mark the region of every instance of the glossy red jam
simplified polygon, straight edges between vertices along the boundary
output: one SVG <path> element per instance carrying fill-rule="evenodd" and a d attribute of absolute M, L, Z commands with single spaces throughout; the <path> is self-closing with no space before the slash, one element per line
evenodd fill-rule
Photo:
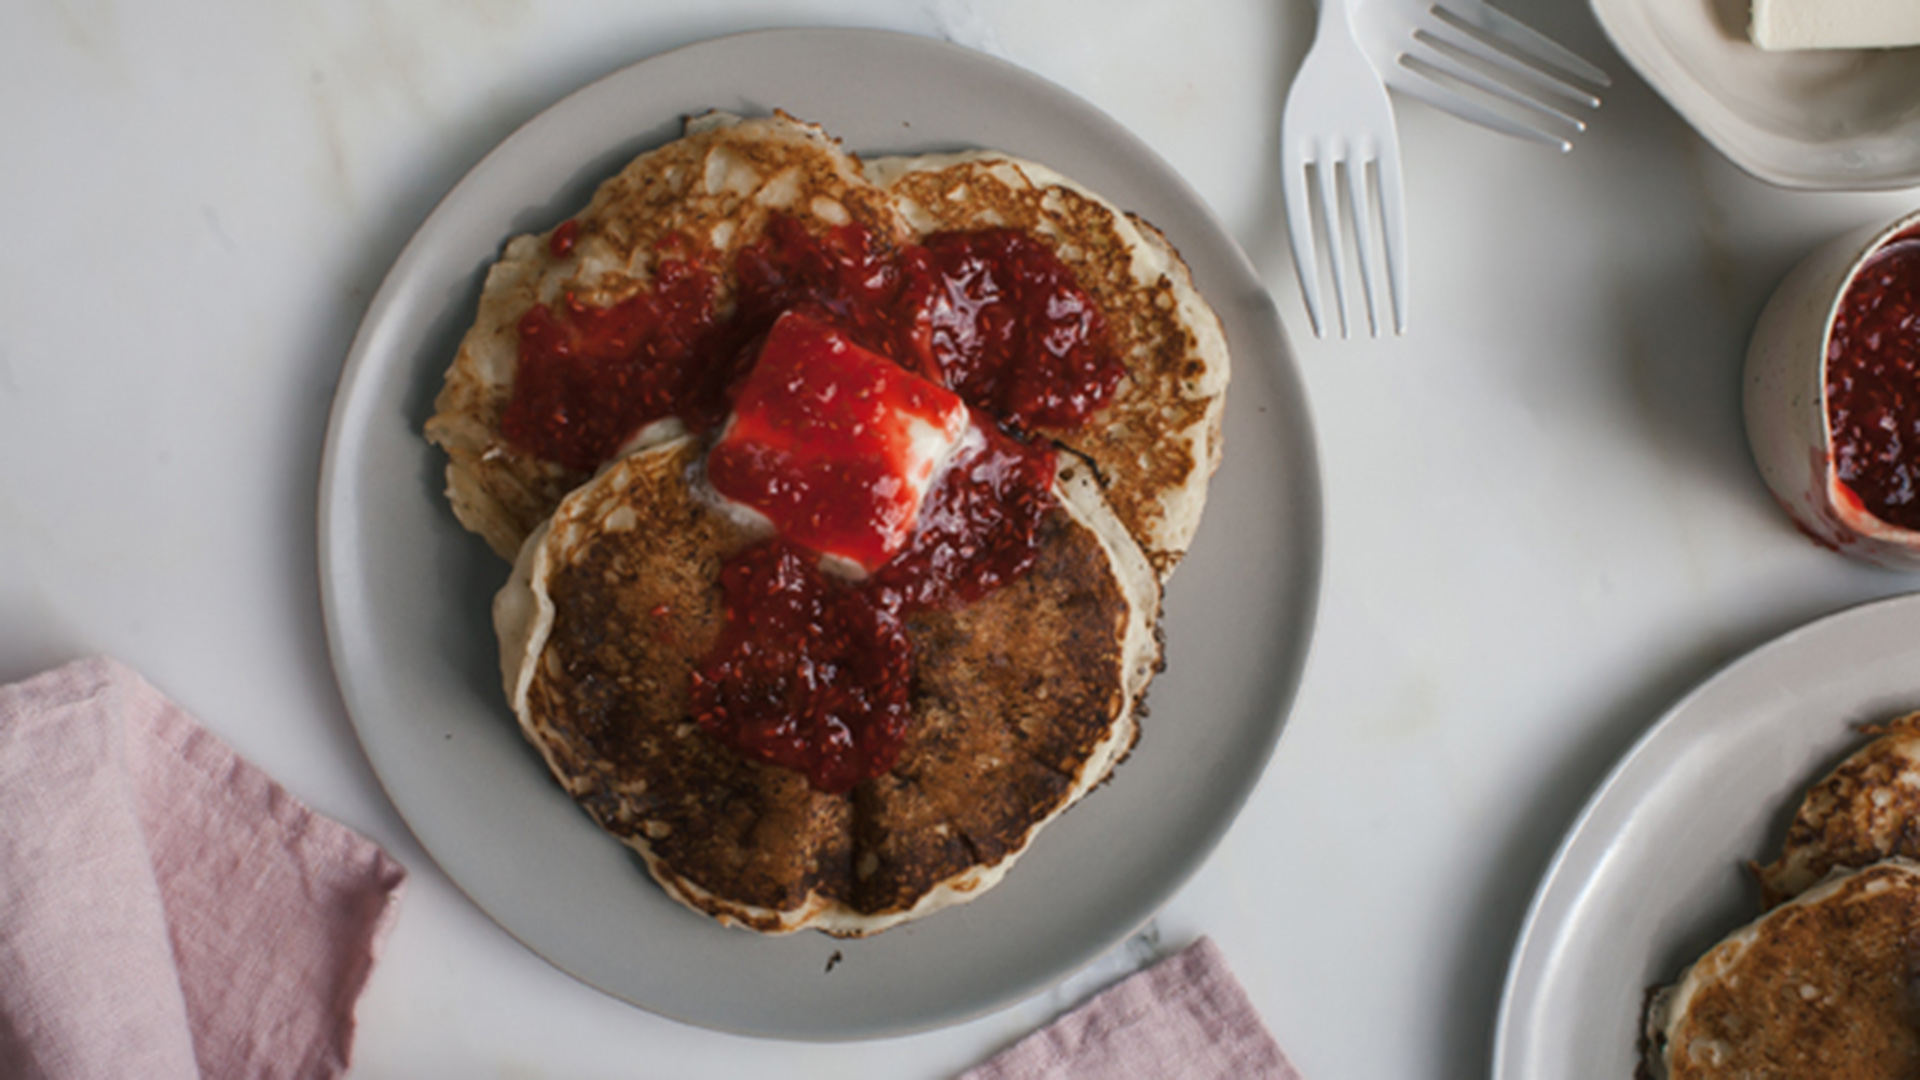
<path fill-rule="evenodd" d="M 692 687 L 693 715 L 702 728 L 749 758 L 803 771 L 816 789 L 835 794 L 889 770 L 902 750 L 910 708 L 911 643 L 900 627 L 914 612 L 969 603 L 1018 578 L 1035 560 L 1040 523 L 1049 507 L 1056 459 L 1050 450 L 1018 441 L 987 424 L 983 442 L 961 452 L 934 487 L 906 549 L 858 586 L 822 572 L 811 552 L 784 537 L 752 546 L 722 568 L 726 618 L 720 641 L 697 669 Z"/>
<path fill-rule="evenodd" d="M 926 268 L 913 276 L 913 309 L 925 313 L 931 360 L 942 381 L 972 403 L 1019 429 L 1078 427 L 1110 399 L 1122 371 L 1107 347 L 1103 316 L 1051 249 L 1020 231 L 1001 229 L 935 235 L 925 245 Z"/>
<path fill-rule="evenodd" d="M 872 602 L 870 593 L 822 573 L 811 553 L 785 540 L 756 545 L 728 562 L 720 576 L 728 615 L 719 642 L 693 673 L 694 716 L 702 728 L 754 759 L 802 772 L 816 789 L 837 794 L 890 769 L 899 755 L 907 725 L 911 649 L 896 612 Z"/>
<path fill-rule="evenodd" d="M 577 240 L 578 226 L 577 220 L 569 219 L 554 229 L 548 240 L 549 251 L 555 258 L 563 258 L 571 253 Z"/>
<path fill-rule="evenodd" d="M 778 217 L 770 221 L 764 238 L 739 252 L 733 267 L 736 295 L 734 321 L 746 330 L 743 340 L 765 331 L 784 311 L 801 306 L 819 309 L 862 346 L 899 361 L 914 354 L 913 336 L 917 315 L 903 304 L 903 287 L 915 248 L 898 251 L 884 249 L 862 228 L 851 224 L 814 235 L 792 218 Z"/>
<path fill-rule="evenodd" d="M 926 499 L 916 531 L 905 549 L 875 574 L 872 584 L 876 591 L 890 592 L 905 612 L 960 606 L 979 599 L 1024 574 L 1036 557 L 1040 522 L 1051 505 L 1056 458 L 1050 449 L 1017 440 L 994 427 L 984 416 L 976 415 L 976 426 L 985 436 L 984 443 L 959 454 Z"/>
<path fill-rule="evenodd" d="M 503 435 L 516 446 L 577 471 L 590 471 L 611 458 L 628 438 L 651 421 L 678 414 L 700 429 L 726 415 L 726 391 L 736 373 L 736 358 L 711 351 L 717 328 L 714 276 L 686 262 L 670 260 L 657 267 L 654 287 L 607 307 L 590 306 L 570 294 L 555 308 L 535 306 L 519 321 L 519 361 L 512 398 L 500 419 Z"/>
<path fill-rule="evenodd" d="M 1862 267 L 1842 299 L 1828 342 L 1826 385 L 1828 416 L 1837 475 L 1872 516 L 1907 529 L 1920 530 L 1920 236 L 1904 236 L 1883 247 Z"/>
<path fill-rule="evenodd" d="M 885 563 L 908 541 L 939 460 L 960 440 L 969 422 L 966 406 L 951 392 L 860 346 L 816 313 L 794 308 L 776 320 L 750 374 L 741 382 L 733 402 L 733 419 L 707 458 L 707 477 L 717 492 L 768 517 L 782 537 L 821 554 L 836 556 L 867 574 Z"/>
<path fill-rule="evenodd" d="M 1122 374 L 1096 306 L 1049 247 L 1010 229 L 938 234 L 925 244 L 885 251 L 859 226 L 845 226 L 817 236 L 785 217 L 773 220 L 765 237 L 736 257 L 734 310 L 720 318 L 715 274 L 669 251 L 662 254 L 652 287 L 612 306 L 594 307 L 570 295 L 551 307 L 535 307 L 522 319 L 514 393 L 501 422 L 507 440 L 536 456 L 587 472 L 610 458 L 630 436 L 655 419 L 676 415 L 703 431 L 726 416 L 729 388 L 750 364 L 750 350 L 783 311 L 802 304 L 822 309 L 858 343 L 940 383 L 1015 430 L 1076 428 L 1108 401 Z"/>
<path fill-rule="evenodd" d="M 922 245 L 888 248 L 854 225 L 812 234 L 794 220 L 779 218 L 727 268 L 735 288 L 723 316 L 715 271 L 664 250 L 651 287 L 608 307 L 594 307 L 569 297 L 522 320 L 515 393 L 501 425 L 508 440 L 534 455 L 583 471 L 598 467 L 647 422 L 676 415 L 698 432 L 746 414 L 750 438 L 708 460 L 715 485 L 771 507 L 781 538 L 747 549 L 721 570 L 727 617 L 720 641 L 696 669 L 692 710 L 701 727 L 751 758 L 802 771 L 822 791 L 843 791 L 892 767 L 905 735 L 912 652 L 901 625 L 914 611 L 972 602 L 1020 576 L 1036 557 L 1040 522 L 1051 505 L 1052 447 L 1027 441 L 1036 428 L 1071 430 L 1109 402 L 1122 373 L 1096 305 L 1050 248 L 1018 231 L 992 230 L 935 235 Z M 783 439 L 820 460 L 858 458 L 872 449 L 834 435 L 806 409 L 770 409 L 754 395 L 804 395 L 808 386 L 851 385 L 853 369 L 865 370 L 879 397 L 915 397 L 911 371 L 964 400 L 984 438 L 956 455 L 906 523 L 888 470 L 818 469 L 765 452 Z M 795 310 L 862 351 L 846 366 L 838 343 L 825 371 L 799 347 L 772 337 L 777 319 Z M 840 554 L 872 572 L 857 586 L 819 571 L 822 553 Z M 904 367 L 897 379 L 873 361 Z M 781 437 L 782 423 L 807 434 Z"/>

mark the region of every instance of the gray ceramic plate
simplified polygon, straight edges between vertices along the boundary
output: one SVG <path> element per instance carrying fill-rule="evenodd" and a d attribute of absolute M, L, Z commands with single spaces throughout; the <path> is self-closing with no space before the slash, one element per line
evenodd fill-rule
<path fill-rule="evenodd" d="M 1243 255 L 1180 177 L 1134 137 L 1092 106 L 1016 67 L 936 41 L 873 31 L 790 30 L 731 36 L 659 55 L 582 89 L 530 122 L 478 165 L 432 214 L 392 268 L 352 347 L 331 416 L 320 495 L 321 571 L 330 645 L 344 697 L 368 756 L 400 813 L 444 870 L 504 928 L 564 970 L 638 1006 L 690 1022 L 748 1034 L 815 1039 L 870 1037 L 954 1022 L 1047 987 L 1142 925 L 1209 854 L 1252 789 L 1273 749 L 1302 671 L 1317 594 L 1321 529 L 1317 465 L 1305 398 L 1274 306 Z M 1226 326 L 1235 366 L 1226 426 L 1227 452 L 1200 536 L 1167 595 L 1168 670 L 1153 688 L 1143 741 L 1111 782 L 1050 828 L 999 888 L 977 902 L 860 942 L 810 934 L 774 939 L 723 929 L 669 902 L 632 857 L 572 806 L 519 735 L 501 693 L 487 607 L 508 569 L 453 520 L 440 493 L 443 459 L 418 436 L 445 367 L 475 307 L 481 275 L 509 234 L 555 225 L 636 152 L 673 137 L 679 116 L 715 107 L 759 115 L 776 107 L 821 123 L 863 154 L 991 146 L 1046 162 L 1158 224 L 1183 252 Z"/>
<path fill-rule="evenodd" d="M 1714 942 L 1759 915 L 1757 891 L 1744 864 L 1774 858 L 1787 821 L 1807 788 L 1863 740 L 1856 727 L 1920 708 L 1920 595 L 1859 606 L 1810 624 L 1748 654 L 1687 696 L 1638 742 L 1599 789 L 1572 828 L 1533 901 L 1511 965 L 1496 1035 L 1495 1080 L 1579 1080 L 1633 1077 L 1640 1012 L 1647 987 L 1670 982 Z"/>

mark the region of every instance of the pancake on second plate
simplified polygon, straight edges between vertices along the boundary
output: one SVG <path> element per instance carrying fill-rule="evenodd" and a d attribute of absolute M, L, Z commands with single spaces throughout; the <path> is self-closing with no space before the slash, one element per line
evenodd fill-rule
<path fill-rule="evenodd" d="M 1892 1080 L 1920 1075 L 1920 1003 L 1915 997 L 1915 978 L 1920 972 L 1920 864 L 1894 859 L 1839 875 L 1777 907 L 1710 950 L 1674 986 L 1658 993 L 1648 1009 L 1646 1065 L 1654 1080 L 1789 1080 Z"/>
<path fill-rule="evenodd" d="M 1876 738 L 1850 756 L 1809 790 L 1789 827 L 1781 855 L 1775 862 L 1756 869 L 1766 906 L 1772 906 L 1815 885 L 1834 869 L 1861 867 L 1893 855 L 1920 859 L 1920 712 L 1868 729 Z"/>
<path fill-rule="evenodd" d="M 1038 561 L 1022 578 L 963 608 L 920 612 L 907 621 L 916 664 L 906 745 L 893 769 L 840 795 L 815 790 L 801 773 L 747 759 L 709 736 L 690 717 L 690 672 L 722 631 L 722 561 L 764 537 L 718 508 L 699 483 L 702 443 L 684 436 L 631 452 L 567 498 L 524 548 L 495 609 L 508 694 L 522 727 L 561 783 L 602 826 L 642 855 L 654 877 L 678 900 L 727 922 L 771 933 L 813 927 L 836 935 L 861 936 L 978 895 L 999 880 L 1045 824 L 1104 778 L 1137 737 L 1133 715 L 1158 658 L 1150 623 L 1159 603 L 1156 576 L 1101 500 L 1084 466 L 1064 466 L 1041 533 Z"/>

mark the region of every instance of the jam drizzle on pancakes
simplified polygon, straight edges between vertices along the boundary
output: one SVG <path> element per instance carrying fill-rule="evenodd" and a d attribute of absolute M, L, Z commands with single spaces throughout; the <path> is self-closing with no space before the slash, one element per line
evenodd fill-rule
<path fill-rule="evenodd" d="M 1051 505 L 1055 455 L 1032 432 L 1079 428 L 1110 400 L 1124 370 L 1111 350 L 1099 309 L 1049 247 L 1019 230 L 995 229 L 937 234 L 923 243 L 884 248 L 856 224 L 813 233 L 781 216 L 728 269 L 734 295 L 723 314 L 717 273 L 668 251 L 659 252 L 651 287 L 597 308 L 571 295 L 522 317 L 514 395 L 501 421 L 504 436 L 524 450 L 581 472 L 594 469 L 648 422 L 677 416 L 696 432 L 716 429 L 729 417 L 781 316 L 799 312 L 813 338 L 845 338 L 817 354 L 822 365 L 859 350 L 839 377 L 882 358 L 905 370 L 873 380 L 879 394 L 920 401 L 939 393 L 959 396 L 980 436 L 955 449 L 903 528 L 885 469 L 844 491 L 844 476 L 721 459 L 714 479 L 724 494 L 803 507 L 817 527 L 794 529 L 735 554 L 721 570 L 726 626 L 692 676 L 693 717 L 703 729 L 751 759 L 801 771 L 818 790 L 838 794 L 893 767 L 906 735 L 911 657 L 904 621 L 916 611 L 968 603 L 1021 576 L 1036 559 L 1040 521 Z M 865 574 L 858 581 L 820 569 L 821 556 L 842 552 Z M 782 415 L 777 396 L 757 403 L 763 428 L 805 419 Z M 781 351 L 769 362 L 794 364 L 796 357 Z M 825 447 L 860 457 L 861 446 Z M 795 485 L 815 488 L 795 502 Z"/>

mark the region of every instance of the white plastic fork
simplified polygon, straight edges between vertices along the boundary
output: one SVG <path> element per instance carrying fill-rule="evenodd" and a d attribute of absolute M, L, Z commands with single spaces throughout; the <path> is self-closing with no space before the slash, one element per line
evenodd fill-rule
<path fill-rule="evenodd" d="M 1320 301 L 1320 264 L 1316 234 L 1323 240 L 1343 337 L 1349 336 L 1344 223 L 1350 225 L 1367 307 L 1368 326 L 1374 337 L 1382 333 L 1382 292 L 1390 294 L 1394 333 L 1406 331 L 1406 241 L 1398 134 L 1386 88 L 1354 37 L 1349 0 L 1321 0 L 1315 39 L 1290 88 L 1282 120 L 1282 183 L 1292 252 L 1306 307 L 1316 336 L 1326 336 Z M 1374 227 L 1378 217 L 1387 288 L 1382 289 L 1375 260 Z"/>
<path fill-rule="evenodd" d="M 1571 136 L 1586 131 L 1586 117 L 1602 103 L 1595 91 L 1611 86 L 1607 73 L 1519 20 L 1480 0 L 1363 0 L 1354 19 L 1363 48 L 1388 86 L 1468 121 L 1510 135 L 1555 146 L 1564 153 L 1572 148 Z"/>

